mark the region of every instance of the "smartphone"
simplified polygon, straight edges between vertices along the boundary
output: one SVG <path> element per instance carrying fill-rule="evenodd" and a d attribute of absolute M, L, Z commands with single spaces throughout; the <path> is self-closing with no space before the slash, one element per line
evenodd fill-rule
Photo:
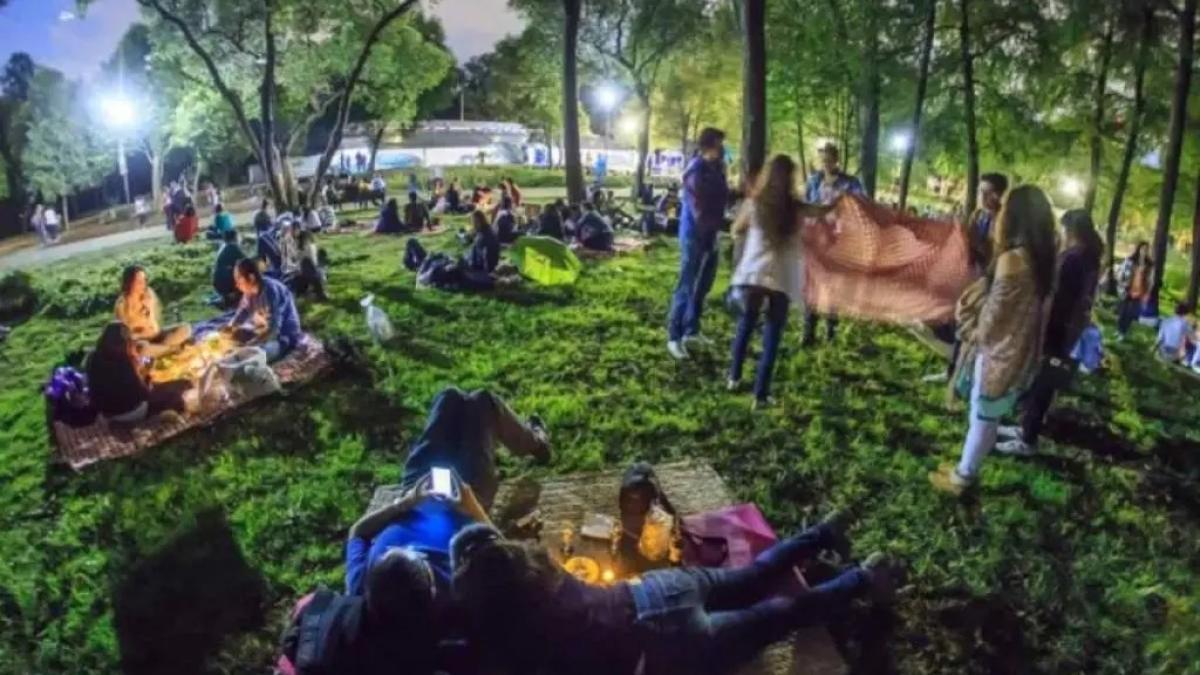
<path fill-rule="evenodd" d="M 453 491 L 451 470 L 447 468 L 435 467 L 431 469 L 432 486 L 430 491 L 435 494 L 439 494 L 451 498 L 453 497 Z"/>

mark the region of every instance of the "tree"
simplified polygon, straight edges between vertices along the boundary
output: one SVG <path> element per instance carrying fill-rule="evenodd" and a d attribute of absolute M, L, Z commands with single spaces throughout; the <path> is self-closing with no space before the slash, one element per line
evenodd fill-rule
<path fill-rule="evenodd" d="M 970 21 L 971 5 L 970 0 L 960 0 L 959 13 L 959 41 L 961 54 L 963 99 L 965 115 L 966 153 L 966 191 L 964 212 L 968 215 L 975 211 L 979 178 L 979 150 L 977 134 L 975 100 L 975 76 L 974 69 L 975 55 L 972 49 Z"/>
<path fill-rule="evenodd" d="M 747 181 L 756 175 L 765 162 L 767 134 L 766 88 L 767 84 L 766 67 L 765 0 L 741 0 L 741 22 L 743 29 L 743 107 L 742 170 L 743 181 Z"/>
<path fill-rule="evenodd" d="M 7 197 L 22 205 L 25 203 L 25 178 L 22 166 L 22 155 L 29 122 L 28 107 L 29 90 L 35 73 L 35 66 L 28 54 L 18 52 L 11 55 L 0 77 L 0 155 L 4 168 Z"/>
<path fill-rule="evenodd" d="M 676 146 L 685 157 L 690 153 L 692 144 L 702 126 L 711 126 L 727 130 L 730 144 L 737 144 L 740 136 L 742 60 L 740 52 L 728 48 L 729 44 L 742 39 L 737 14 L 732 6 L 718 6 L 701 31 L 696 32 L 669 57 L 663 67 L 659 82 L 652 95 L 655 113 L 653 125 L 655 142 Z"/>
<path fill-rule="evenodd" d="M 1167 143 L 1166 156 L 1163 167 L 1163 177 L 1153 243 L 1154 275 L 1149 304 L 1156 313 L 1166 262 L 1170 224 L 1178 181 L 1188 100 L 1191 84 L 1194 55 L 1194 40 L 1198 0 L 1185 0 L 1182 8 L 1171 6 L 1179 24 L 1178 50 Z"/>
<path fill-rule="evenodd" d="M 1095 205 L 1100 177 L 1103 145 L 1103 129 L 1107 99 L 1107 86 L 1112 55 L 1115 30 L 1115 19 L 1109 17 L 1105 21 L 1106 25 L 1099 50 L 1100 61 L 1096 78 L 1096 86 L 1094 100 L 1095 111 L 1089 140 L 1090 158 L 1088 178 L 1086 187 L 1084 208 L 1090 213 Z"/>
<path fill-rule="evenodd" d="M 694 32 L 702 27 L 704 4 L 695 0 L 590 0 L 583 22 L 584 40 L 592 52 L 604 62 L 620 70 L 629 80 L 641 114 L 638 142 L 638 163 L 634 191 L 640 195 L 645 183 L 645 173 L 652 119 L 652 92 L 657 85 L 660 69 L 666 58 Z"/>
<path fill-rule="evenodd" d="M 577 62 L 578 42 L 581 18 L 581 0 L 562 0 L 563 4 L 564 22 L 562 95 L 564 140 L 565 169 L 568 195 L 569 201 L 573 204 L 581 203 L 585 198 L 583 174 L 580 146 L 579 121 L 579 105 L 577 75 Z"/>
<path fill-rule="evenodd" d="M 905 152 L 900 182 L 899 199 L 899 207 L 901 211 L 906 209 L 913 164 L 921 136 L 921 124 L 929 78 L 930 65 L 933 48 L 937 7 L 937 0 L 925 0 L 925 16 L 916 97 L 913 109 L 909 140 Z"/>

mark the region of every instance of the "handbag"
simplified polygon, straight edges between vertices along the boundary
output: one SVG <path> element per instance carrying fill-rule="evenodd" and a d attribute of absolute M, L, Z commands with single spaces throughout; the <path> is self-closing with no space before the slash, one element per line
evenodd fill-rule
<path fill-rule="evenodd" d="M 743 503 L 683 517 L 681 529 L 683 544 L 683 564 L 710 567 L 741 567 L 751 564 L 757 555 L 774 544 L 779 539 L 759 508 L 754 503 Z"/>

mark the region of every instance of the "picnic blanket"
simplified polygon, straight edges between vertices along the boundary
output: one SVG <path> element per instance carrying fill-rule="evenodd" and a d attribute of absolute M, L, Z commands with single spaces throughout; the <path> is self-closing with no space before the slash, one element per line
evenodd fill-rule
<path fill-rule="evenodd" d="M 206 426 L 257 397 L 230 398 L 226 405 L 186 415 L 152 417 L 136 425 L 111 424 L 101 416 L 93 424 L 82 427 L 73 427 L 57 421 L 53 423 L 55 447 L 54 461 L 67 464 L 76 471 L 102 460 L 130 456 L 158 445 L 193 428 Z M 292 352 L 271 366 L 283 385 L 298 385 L 309 381 L 332 366 L 332 359 L 321 342 L 310 336 L 306 336 Z"/>
<path fill-rule="evenodd" d="M 823 221 L 805 231 L 806 303 L 821 313 L 833 313 L 880 321 L 937 323 L 953 321 L 956 300 L 973 278 L 969 263 L 967 241 L 962 228 L 952 221 L 924 219 L 897 212 L 858 196 L 846 195 L 838 200 L 832 213 Z"/>
<path fill-rule="evenodd" d="M 613 257 L 620 254 L 625 254 L 644 250 L 650 244 L 649 240 L 638 237 L 624 235 L 615 237 L 612 251 L 601 251 L 589 249 L 576 245 L 572 245 L 571 249 L 579 258 L 588 259 L 604 259 Z"/>

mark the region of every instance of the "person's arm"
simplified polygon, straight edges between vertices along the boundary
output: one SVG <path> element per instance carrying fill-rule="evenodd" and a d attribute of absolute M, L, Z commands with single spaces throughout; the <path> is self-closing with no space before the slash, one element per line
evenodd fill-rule
<path fill-rule="evenodd" d="M 249 296 L 243 295 L 240 301 L 237 309 L 228 325 L 231 328 L 240 327 L 249 321 L 254 311 L 254 302 Z"/>
<path fill-rule="evenodd" d="M 369 541 L 374 538 L 386 527 L 402 515 L 416 507 L 426 496 L 423 482 L 392 502 L 362 517 L 352 525 L 348 533 L 348 538 Z"/>
<path fill-rule="evenodd" d="M 1027 276 L 1023 259 L 1017 251 L 1009 251 L 1001 255 L 997 262 L 995 276 L 984 300 L 976 333 L 977 341 L 980 346 L 990 346 L 1017 329 L 1013 323 L 1021 320 L 1017 309 L 1024 302 L 1026 293 L 1034 292 L 1024 277 Z"/>

